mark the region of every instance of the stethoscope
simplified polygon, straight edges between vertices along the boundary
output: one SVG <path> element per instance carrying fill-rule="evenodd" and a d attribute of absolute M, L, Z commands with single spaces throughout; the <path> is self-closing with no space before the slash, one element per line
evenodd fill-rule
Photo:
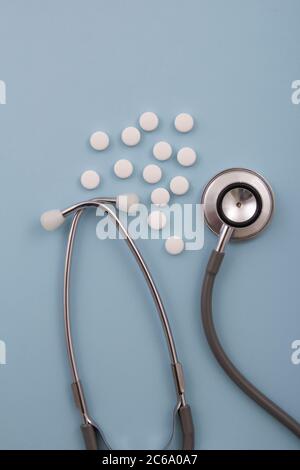
<path fill-rule="evenodd" d="M 74 214 L 69 233 L 66 252 L 64 276 L 64 319 L 66 343 L 72 378 L 72 389 L 75 403 L 81 414 L 83 420 L 81 427 L 86 449 L 96 451 L 99 447 L 98 442 L 100 437 L 106 446 L 110 448 L 102 430 L 91 417 L 89 413 L 82 383 L 81 383 L 75 357 L 71 331 L 70 314 L 70 276 L 72 256 L 75 236 L 79 220 L 84 210 L 90 207 L 100 208 L 112 218 L 119 230 L 124 236 L 128 246 L 135 258 L 144 276 L 156 306 L 168 346 L 177 395 L 177 403 L 174 409 L 172 432 L 166 448 L 171 442 L 175 428 L 175 418 L 178 414 L 182 433 L 182 450 L 190 450 L 194 449 L 194 429 L 190 406 L 186 403 L 184 379 L 182 366 L 179 361 L 172 332 L 162 300 L 148 268 L 140 252 L 112 207 L 129 211 L 131 205 L 137 202 L 137 198 L 131 195 L 114 198 L 98 198 L 78 203 L 63 210 L 52 210 L 43 214 L 41 218 L 42 226 L 47 230 L 53 230 L 59 227 L 69 215 Z"/>
<path fill-rule="evenodd" d="M 251 170 L 240 168 L 233 168 L 221 172 L 211 179 L 204 189 L 202 197 L 205 220 L 208 226 L 218 237 L 218 242 L 209 259 L 206 269 L 202 287 L 201 306 L 203 327 L 209 345 L 218 362 L 230 378 L 251 398 L 300 438 L 300 424 L 259 390 L 237 369 L 224 350 L 219 339 L 213 320 L 212 301 L 214 282 L 224 257 L 227 243 L 231 240 L 244 240 L 254 237 L 264 230 L 270 222 L 274 211 L 274 195 L 271 187 L 262 176 Z M 140 268 L 144 275 L 158 311 L 169 349 L 178 402 L 175 408 L 174 416 L 179 415 L 183 438 L 182 449 L 191 450 L 194 446 L 194 431 L 191 410 L 186 401 L 182 366 L 179 362 L 172 333 L 162 301 L 148 268 L 138 249 L 123 225 L 110 206 L 120 207 L 119 198 L 98 198 L 76 204 L 62 211 L 57 210 L 45 212 L 41 219 L 42 225 L 48 230 L 53 230 L 63 223 L 67 215 L 74 214 L 69 234 L 66 253 L 64 280 L 64 317 L 67 348 L 73 381 L 72 386 L 75 402 L 80 411 L 83 421 L 81 428 L 87 449 L 98 450 L 98 433 L 108 447 L 101 429 L 90 416 L 84 395 L 77 368 L 72 340 L 70 322 L 70 274 L 72 254 L 76 229 L 83 210 L 89 207 L 101 207 L 114 221 L 123 235 Z M 174 419 L 170 441 L 173 437 L 174 429 Z"/>
<path fill-rule="evenodd" d="M 234 168 L 223 171 L 210 180 L 204 190 L 202 197 L 205 220 L 208 226 L 218 237 L 218 243 L 216 249 L 212 252 L 207 265 L 202 287 L 201 306 L 203 327 L 209 346 L 220 365 L 231 379 L 251 398 L 300 438 L 300 424 L 255 387 L 235 366 L 229 358 L 223 348 L 218 337 L 213 320 L 212 305 L 212 298 L 215 279 L 223 260 L 227 243 L 231 240 L 242 240 L 254 237 L 267 227 L 271 220 L 274 209 L 274 196 L 271 187 L 263 177 L 253 171 L 241 168 Z"/>

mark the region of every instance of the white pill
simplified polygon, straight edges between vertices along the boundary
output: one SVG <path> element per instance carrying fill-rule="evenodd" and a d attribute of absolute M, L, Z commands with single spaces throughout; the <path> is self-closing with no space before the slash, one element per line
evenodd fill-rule
<path fill-rule="evenodd" d="M 157 165 L 153 164 L 150 164 L 145 167 L 143 171 L 143 177 L 146 182 L 152 184 L 159 182 L 162 176 L 162 172 L 161 168 Z"/>
<path fill-rule="evenodd" d="M 98 187 L 100 182 L 100 177 L 98 173 L 96 171 L 92 170 L 88 170 L 84 172 L 83 172 L 80 179 L 82 186 L 86 189 L 90 189 L 88 190 L 94 189 Z"/>
<path fill-rule="evenodd" d="M 173 193 L 177 195 L 182 195 L 186 193 L 189 189 L 189 182 L 185 177 L 181 176 L 177 176 L 173 178 L 172 179 L 170 183 L 170 188 Z"/>
<path fill-rule="evenodd" d="M 122 131 L 121 138 L 124 144 L 128 146 L 133 146 L 137 145 L 140 141 L 141 137 L 140 131 L 137 128 L 133 127 L 127 127 Z"/>
<path fill-rule="evenodd" d="M 129 214 L 136 208 L 139 203 L 139 198 L 136 194 L 132 193 L 130 194 L 123 194 L 118 196 L 116 202 L 116 206 L 120 211 L 129 213 Z"/>
<path fill-rule="evenodd" d="M 127 178 L 131 176 L 133 172 L 133 165 L 129 160 L 125 159 L 121 159 L 117 161 L 114 166 L 114 172 L 116 176 L 122 179 L 123 179 Z"/>
<path fill-rule="evenodd" d="M 195 162 L 197 158 L 197 156 L 195 150 L 189 147 L 184 147 L 180 149 L 177 154 L 177 161 L 183 166 L 192 166 Z"/>
<path fill-rule="evenodd" d="M 163 141 L 159 141 L 161 142 L 156 143 L 153 148 L 153 154 L 155 158 L 162 161 L 166 160 L 170 158 L 172 154 L 172 149 L 171 145 L 167 142 Z"/>
<path fill-rule="evenodd" d="M 170 199 L 170 195 L 168 191 L 164 188 L 157 188 L 151 192 L 151 200 L 153 204 L 160 206 L 166 206 L 168 203 Z"/>
<path fill-rule="evenodd" d="M 181 253 L 184 249 L 184 244 L 183 240 L 180 237 L 174 236 L 170 237 L 165 241 L 165 248 L 168 253 L 172 255 L 177 255 Z"/>
<path fill-rule="evenodd" d="M 101 151 L 106 149 L 109 145 L 109 137 L 105 132 L 101 131 L 97 131 L 92 134 L 90 138 L 90 145 L 96 150 Z"/>
<path fill-rule="evenodd" d="M 145 131 L 151 131 L 155 130 L 158 126 L 159 122 L 158 116 L 153 112 L 145 112 L 140 116 L 139 121 L 140 127 Z"/>
<path fill-rule="evenodd" d="M 155 210 L 150 213 L 148 217 L 148 224 L 152 229 L 156 230 L 160 230 L 166 226 L 167 219 L 165 214 L 162 212 L 158 210 Z"/>
<path fill-rule="evenodd" d="M 176 116 L 174 123 L 176 130 L 180 132 L 185 133 L 191 131 L 194 125 L 194 121 L 193 117 L 189 114 L 185 113 L 181 113 Z"/>

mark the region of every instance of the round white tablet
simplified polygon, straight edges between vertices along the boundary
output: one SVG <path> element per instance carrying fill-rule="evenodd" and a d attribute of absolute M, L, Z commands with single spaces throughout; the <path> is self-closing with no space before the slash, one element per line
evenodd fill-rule
<path fill-rule="evenodd" d="M 185 133 L 191 131 L 194 125 L 194 121 L 193 117 L 189 114 L 185 113 L 181 113 L 176 116 L 174 123 L 176 130 L 180 132 Z"/>
<path fill-rule="evenodd" d="M 134 211 L 137 207 L 139 203 L 139 198 L 136 194 L 132 193 L 130 194 L 123 194 L 118 196 L 116 200 L 116 206 L 119 210 L 123 212 L 127 212 L 129 214 Z"/>
<path fill-rule="evenodd" d="M 148 224 L 151 228 L 155 230 L 159 230 L 163 229 L 166 225 L 167 220 L 166 215 L 162 212 L 158 210 L 155 210 L 150 213 L 148 217 Z"/>
<path fill-rule="evenodd" d="M 98 187 L 100 182 L 100 177 L 98 173 L 96 171 L 92 170 L 88 170 L 84 172 L 83 172 L 80 179 L 82 186 L 86 189 L 90 189 L 88 190 L 94 189 Z"/>
<path fill-rule="evenodd" d="M 140 141 L 141 137 L 140 131 L 137 128 L 133 127 L 127 127 L 122 131 L 121 138 L 124 144 L 128 146 L 133 146 L 137 145 Z"/>
<path fill-rule="evenodd" d="M 177 195 L 182 195 L 186 193 L 189 189 L 189 182 L 185 177 L 181 176 L 177 176 L 173 178 L 172 177 L 170 184 L 170 188 L 173 193 Z"/>
<path fill-rule="evenodd" d="M 109 137 L 106 132 L 101 131 L 97 131 L 92 134 L 90 138 L 90 145 L 91 145 L 93 149 L 100 151 L 105 150 L 109 145 Z"/>
<path fill-rule="evenodd" d="M 114 166 L 114 172 L 116 176 L 122 179 L 123 179 L 127 178 L 131 176 L 133 172 L 133 165 L 129 160 L 125 159 L 121 159 L 117 161 Z"/>
<path fill-rule="evenodd" d="M 160 206 L 166 206 L 168 203 L 170 199 L 170 195 L 168 191 L 164 188 L 160 187 L 162 188 L 157 188 L 151 192 L 151 200 L 153 204 Z"/>
<path fill-rule="evenodd" d="M 177 154 L 177 161 L 183 166 L 192 166 L 195 162 L 197 158 L 197 156 L 195 150 L 189 147 L 184 147 L 180 149 Z"/>
<path fill-rule="evenodd" d="M 155 130 L 158 126 L 159 122 L 158 116 L 153 112 L 145 112 L 140 116 L 139 121 L 140 127 L 145 131 L 151 131 Z"/>
<path fill-rule="evenodd" d="M 184 244 L 183 240 L 180 237 L 174 236 L 170 237 L 165 241 L 165 248 L 168 253 L 172 255 L 177 255 L 181 253 L 184 249 Z"/>
<path fill-rule="evenodd" d="M 159 182 L 162 176 L 162 172 L 161 168 L 157 165 L 153 164 L 150 164 L 146 166 L 143 171 L 143 177 L 146 182 L 152 184 Z"/>
<path fill-rule="evenodd" d="M 171 145 L 167 142 L 163 141 L 159 141 L 161 142 L 156 143 L 153 148 L 153 154 L 155 158 L 162 161 L 166 160 L 170 158 L 172 154 L 172 149 Z"/>

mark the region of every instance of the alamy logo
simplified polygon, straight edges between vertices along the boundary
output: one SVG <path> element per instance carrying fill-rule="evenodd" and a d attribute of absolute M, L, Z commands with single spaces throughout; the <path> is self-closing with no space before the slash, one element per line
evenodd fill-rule
<path fill-rule="evenodd" d="M 6 345 L 4 341 L 0 340 L 0 365 L 5 365 L 6 363 Z"/>
<path fill-rule="evenodd" d="M 300 363 L 300 340 L 294 340 L 291 345 L 291 348 L 293 351 L 291 355 L 291 361 L 293 365 L 299 365 Z"/>
<path fill-rule="evenodd" d="M 6 104 L 6 83 L 2 80 L 0 80 L 0 105 L 2 104 Z"/>
<path fill-rule="evenodd" d="M 128 212 L 123 211 L 119 211 L 119 218 L 121 225 L 130 235 L 132 239 L 155 240 L 165 240 L 172 236 L 178 237 L 185 240 L 185 251 L 202 250 L 204 242 L 204 214 L 203 205 L 199 204 L 177 204 L 167 205 L 158 209 L 156 205 L 151 205 L 150 211 L 146 205 L 140 203 L 132 206 Z M 110 217 L 101 207 L 97 211 L 97 215 L 100 219 L 96 228 L 96 237 L 101 240 L 108 239 L 115 239 L 124 238 L 124 234 L 118 228 L 114 219 Z M 115 213 L 115 209 L 113 207 L 110 212 Z M 122 200 L 122 195 L 119 199 L 119 204 Z M 126 196 L 123 204 L 126 205 Z"/>
<path fill-rule="evenodd" d="M 294 105 L 299 105 L 300 103 L 300 80 L 294 80 L 291 86 L 292 90 L 294 90 L 291 96 L 291 100 Z"/>

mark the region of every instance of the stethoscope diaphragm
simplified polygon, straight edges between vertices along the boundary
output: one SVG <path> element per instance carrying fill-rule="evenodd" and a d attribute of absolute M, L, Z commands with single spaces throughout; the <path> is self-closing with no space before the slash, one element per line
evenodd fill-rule
<path fill-rule="evenodd" d="M 233 168 L 221 172 L 211 179 L 204 189 L 201 201 L 203 205 L 205 219 L 208 226 L 215 234 L 219 235 L 222 227 L 225 224 L 235 229 L 231 238 L 240 240 L 254 237 L 266 227 L 271 219 L 274 209 L 274 196 L 271 187 L 263 177 L 257 173 L 251 170 L 239 168 Z"/>

